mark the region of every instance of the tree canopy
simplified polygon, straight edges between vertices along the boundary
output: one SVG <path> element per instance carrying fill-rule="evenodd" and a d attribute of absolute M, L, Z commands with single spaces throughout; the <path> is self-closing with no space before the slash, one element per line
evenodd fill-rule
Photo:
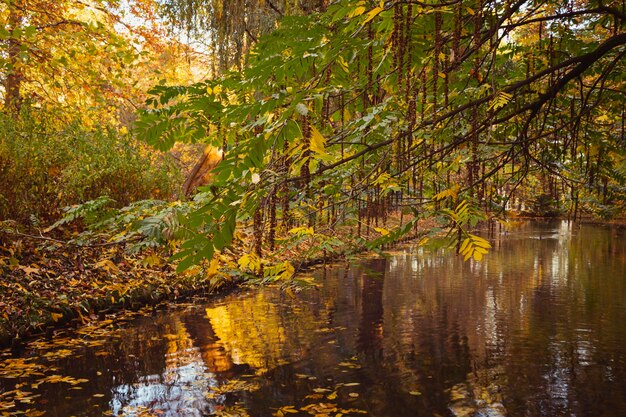
<path fill-rule="evenodd" d="M 66 123 L 79 117 L 84 125 L 115 124 L 128 118 L 144 100 L 146 90 L 163 78 L 172 83 L 183 83 L 195 79 L 179 59 L 189 47 L 164 36 L 165 30 L 156 13 L 156 4 L 151 0 L 127 2 L 98 0 L 92 1 L 70 0 L 2 0 L 0 4 L 0 78 L 3 89 L 0 93 L 4 110 L 17 114 L 25 101 L 30 109 L 37 109 L 52 113 Z"/>
<path fill-rule="evenodd" d="M 360 235 L 362 226 L 371 228 L 395 209 L 405 213 L 410 220 L 391 230 L 380 228 L 382 242 L 403 236 L 419 218 L 437 218 L 442 226 L 452 227 L 464 254 L 480 259 L 485 251 L 468 229 L 481 219 L 501 213 L 522 195 L 531 205 L 575 213 L 584 202 L 587 209 L 608 215 L 624 209 L 624 110 L 624 55 L 626 51 L 625 15 L 623 3 L 604 1 L 400 1 L 374 2 L 346 0 L 331 3 L 325 11 L 281 18 L 276 29 L 255 43 L 244 69 L 188 87 L 155 87 L 137 129 L 154 146 L 167 150 L 178 140 L 201 141 L 226 149 L 224 160 L 215 170 L 211 188 L 197 197 L 192 210 L 180 230 L 186 241 L 179 255 L 187 266 L 223 248 L 232 238 L 236 220 L 252 219 L 259 257 L 264 241 L 273 246 L 277 225 L 285 231 L 304 225 L 329 232 L 338 224 L 349 225 Z"/>
<path fill-rule="evenodd" d="M 161 0 L 159 9 L 162 15 L 172 28 L 183 31 L 193 43 L 199 43 L 210 52 L 213 58 L 212 65 L 214 74 L 235 67 L 240 69 L 252 45 L 256 43 L 259 37 L 275 29 L 277 20 L 286 15 L 309 13 L 316 10 L 323 10 L 326 6 L 326 0 L 212 0 Z"/>

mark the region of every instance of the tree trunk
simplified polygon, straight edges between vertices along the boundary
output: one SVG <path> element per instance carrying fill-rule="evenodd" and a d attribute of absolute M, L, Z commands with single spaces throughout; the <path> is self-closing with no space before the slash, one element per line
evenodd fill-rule
<path fill-rule="evenodd" d="M 7 111 L 17 117 L 21 109 L 22 102 L 21 93 L 21 84 L 23 79 L 23 75 L 21 71 L 19 60 L 19 56 L 22 42 L 20 38 L 11 35 L 7 41 L 7 56 L 10 68 L 4 81 L 5 95 L 4 107 Z M 21 26 L 23 21 L 23 15 L 20 9 L 21 1 L 17 1 L 10 9 L 9 14 L 9 30 L 13 34 L 15 29 Z"/>

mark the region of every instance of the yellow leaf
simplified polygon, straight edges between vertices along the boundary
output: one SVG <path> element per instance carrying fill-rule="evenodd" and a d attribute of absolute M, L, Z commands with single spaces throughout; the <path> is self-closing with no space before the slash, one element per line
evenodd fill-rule
<path fill-rule="evenodd" d="M 56 322 L 63 317 L 63 314 L 57 313 L 51 313 L 51 318 L 52 318 L 54 322 Z"/>
<path fill-rule="evenodd" d="M 210 263 L 206 273 L 207 273 L 208 276 L 214 276 L 217 272 L 219 265 L 219 259 L 217 258 L 213 258 Z"/>
<path fill-rule="evenodd" d="M 472 235 L 472 239 L 474 244 L 478 247 L 487 249 L 492 247 L 491 246 L 490 243 L 486 240 L 478 236 Z"/>
<path fill-rule="evenodd" d="M 261 265 L 261 261 L 257 255 L 253 253 L 248 253 L 250 254 L 245 254 L 241 256 L 237 262 L 242 270 L 247 268 L 254 272 L 258 271 Z"/>
<path fill-rule="evenodd" d="M 337 397 L 337 392 L 335 392 L 337 391 L 333 392 L 327 396 L 327 399 L 332 400 L 336 399 Z"/>
<path fill-rule="evenodd" d="M 296 413 L 300 412 L 298 410 L 293 407 L 295 406 L 287 405 L 289 406 L 284 406 L 278 409 L 276 413 L 272 414 L 277 417 L 282 417 L 286 415 L 284 414 L 291 413 Z"/>
<path fill-rule="evenodd" d="M 492 109 L 497 110 L 495 109 L 501 108 L 507 105 L 511 100 L 513 96 L 509 93 L 507 93 L 503 91 L 499 91 L 491 101 L 489 108 Z"/>
<path fill-rule="evenodd" d="M 358 6 L 349 13 L 348 16 L 350 18 L 356 17 L 362 15 L 366 10 L 365 6 L 359 5 L 361 6 Z"/>
<path fill-rule="evenodd" d="M 279 276 L 279 278 L 284 279 L 288 279 L 292 277 L 295 272 L 295 268 L 293 266 L 289 261 L 286 261 L 281 265 L 283 270 L 282 271 Z"/>
<path fill-rule="evenodd" d="M 313 227 L 306 227 L 302 226 L 304 227 L 299 227 L 293 228 L 288 231 L 290 234 L 299 235 L 313 235 L 314 231 Z"/>
<path fill-rule="evenodd" d="M 481 261 L 484 255 L 477 250 L 476 250 L 473 255 L 473 258 L 477 261 Z"/>
<path fill-rule="evenodd" d="M 325 148 L 326 140 L 323 136 L 317 129 L 315 126 L 311 126 L 311 130 L 310 149 L 314 152 L 319 155 L 326 155 Z"/>
<path fill-rule="evenodd" d="M 116 273 L 119 272 L 119 268 L 109 259 L 104 259 L 100 261 L 95 263 L 94 266 L 96 268 L 101 268 L 108 272 L 112 272 Z"/>
<path fill-rule="evenodd" d="M 460 186 L 456 185 L 455 186 L 449 189 L 444 190 L 432 197 L 436 201 L 442 200 L 448 197 L 451 197 L 456 198 L 458 193 L 459 187 Z"/>
<path fill-rule="evenodd" d="M 40 269 L 27 266 L 19 266 L 18 268 L 26 273 L 26 275 L 30 275 L 32 273 L 39 273 L 40 271 Z"/>
<path fill-rule="evenodd" d="M 455 209 L 456 212 L 458 213 L 462 212 L 462 211 L 467 209 L 467 206 L 468 204 L 466 200 L 464 200 L 460 203 L 459 203 Z"/>
<path fill-rule="evenodd" d="M 348 64 L 342 56 L 339 56 L 338 58 L 338 62 L 342 69 L 346 72 L 350 71 L 349 70 Z"/>
<path fill-rule="evenodd" d="M 142 263 L 145 265 L 150 267 L 155 266 L 159 266 L 161 263 L 160 258 L 155 254 L 150 254 L 143 259 Z"/>
<path fill-rule="evenodd" d="M 459 253 L 463 253 L 464 251 L 467 247 L 470 241 L 470 238 L 466 238 L 463 242 L 459 250 Z"/>
<path fill-rule="evenodd" d="M 384 228 L 375 227 L 374 230 L 380 233 L 381 233 L 381 235 L 385 236 L 389 234 L 389 230 L 388 230 Z"/>
<path fill-rule="evenodd" d="M 362 24 L 363 25 L 367 24 L 370 21 L 375 17 L 381 12 L 385 9 L 384 8 L 379 6 L 377 7 L 376 7 L 369 12 L 368 13 L 366 18 Z"/>

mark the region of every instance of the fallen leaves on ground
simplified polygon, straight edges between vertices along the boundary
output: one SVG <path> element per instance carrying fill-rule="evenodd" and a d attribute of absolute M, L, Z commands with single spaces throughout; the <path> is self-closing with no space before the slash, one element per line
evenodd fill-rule
<path fill-rule="evenodd" d="M 46 250 L 29 241 L 12 242 L 4 247 L 0 238 L 0 274 L 4 277 L 0 283 L 0 343 L 9 341 L 73 318 L 85 323 L 101 318 L 98 313 L 122 307 L 137 306 L 155 303 L 162 300 L 171 300 L 204 289 L 209 290 L 222 283 L 201 273 L 176 274 L 171 267 L 152 267 L 143 262 L 144 256 L 131 256 L 118 247 L 64 249 L 58 246 L 52 250 Z M 152 257 L 161 256 L 153 252 Z"/>

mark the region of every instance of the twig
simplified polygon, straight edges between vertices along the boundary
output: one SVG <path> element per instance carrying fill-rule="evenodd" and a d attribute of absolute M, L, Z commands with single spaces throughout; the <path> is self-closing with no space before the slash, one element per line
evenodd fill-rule
<path fill-rule="evenodd" d="M 111 246 L 120 245 L 141 240 L 142 236 L 134 236 L 131 238 L 119 241 L 87 244 L 79 244 L 75 242 L 69 241 L 65 241 L 57 239 L 42 235 L 34 235 L 20 232 L 16 230 L 5 229 L 0 231 L 24 238 L 36 240 L 41 240 L 55 243 L 67 246 L 82 247 L 92 248 L 101 247 L 107 247 Z"/>

